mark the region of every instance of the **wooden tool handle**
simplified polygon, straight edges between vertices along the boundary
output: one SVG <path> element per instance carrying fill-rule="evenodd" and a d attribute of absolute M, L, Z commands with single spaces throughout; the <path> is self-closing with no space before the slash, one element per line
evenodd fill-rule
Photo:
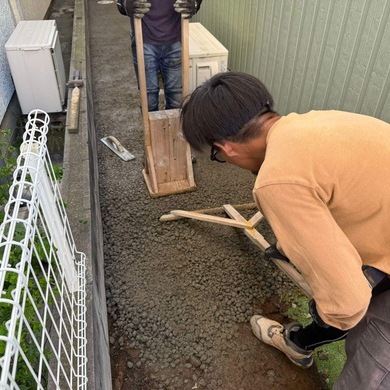
<path fill-rule="evenodd" d="M 192 212 L 196 213 L 209 214 L 213 214 L 222 213 L 226 210 L 222 207 L 214 207 L 216 208 L 202 209 L 192 210 Z M 162 215 L 159 219 L 161 222 L 177 220 L 185 218 L 185 217 L 178 215 L 174 215 L 170 213 L 168 214 Z M 239 204 L 233 205 L 231 206 L 237 210 L 256 209 L 256 205 L 253 201 L 253 203 Z"/>
<path fill-rule="evenodd" d="M 79 113 L 80 99 L 80 89 L 76 86 L 73 90 L 72 92 L 70 105 L 68 117 L 68 132 L 70 133 L 74 133 L 78 132 Z"/>
<path fill-rule="evenodd" d="M 134 18 L 134 26 L 136 42 L 136 47 L 138 70 L 138 79 L 141 101 L 141 107 L 143 120 L 144 124 L 145 142 L 146 145 L 150 145 L 151 141 L 149 127 L 148 108 L 147 91 L 145 69 L 144 52 L 143 47 L 142 24 L 142 19 Z"/>
<path fill-rule="evenodd" d="M 189 211 L 179 210 L 172 210 L 171 213 L 172 215 L 179 216 L 186 218 L 195 219 L 197 220 L 210 222 L 225 225 L 231 226 L 244 229 L 253 229 L 253 226 L 247 221 L 243 222 L 228 218 L 220 217 L 199 213 Z"/>
<path fill-rule="evenodd" d="M 189 92 L 189 20 L 182 17 L 181 22 L 181 31 L 182 53 L 182 87 L 183 99 L 187 96 Z"/>

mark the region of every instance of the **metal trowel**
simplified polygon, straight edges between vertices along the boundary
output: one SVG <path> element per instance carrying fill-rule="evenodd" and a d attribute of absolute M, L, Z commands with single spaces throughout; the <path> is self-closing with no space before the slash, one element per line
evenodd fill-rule
<path fill-rule="evenodd" d="M 101 141 L 115 153 L 121 158 L 125 161 L 129 161 L 135 159 L 135 158 L 136 157 L 123 147 L 116 137 L 112 136 L 108 136 L 101 139 Z"/>

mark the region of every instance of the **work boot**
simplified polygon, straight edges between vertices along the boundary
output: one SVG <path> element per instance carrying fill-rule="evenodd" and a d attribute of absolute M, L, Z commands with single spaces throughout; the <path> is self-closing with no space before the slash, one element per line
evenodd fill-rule
<path fill-rule="evenodd" d="M 295 364 L 303 368 L 308 368 L 312 365 L 313 361 L 312 351 L 307 351 L 299 347 L 290 340 L 290 332 L 296 331 L 303 327 L 301 324 L 295 322 L 289 324 L 284 327 L 279 323 L 259 315 L 254 315 L 250 321 L 252 329 L 255 336 L 263 342 L 272 346 L 280 350 Z"/>

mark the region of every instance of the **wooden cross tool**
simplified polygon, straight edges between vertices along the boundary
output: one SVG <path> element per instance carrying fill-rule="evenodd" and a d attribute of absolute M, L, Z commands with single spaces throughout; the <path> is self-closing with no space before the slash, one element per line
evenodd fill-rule
<path fill-rule="evenodd" d="M 258 210 L 251 219 L 247 220 L 236 210 L 251 209 L 257 208 L 255 203 L 249 203 L 247 204 L 234 205 L 227 204 L 217 208 L 190 211 L 178 210 L 173 210 L 168 214 L 162 215 L 159 220 L 163 222 L 186 218 L 225 225 L 243 229 L 246 236 L 264 252 L 270 245 L 260 233 L 256 229 L 256 225 L 260 223 L 265 217 Z M 312 298 L 312 290 L 299 271 L 295 268 L 293 264 L 285 260 L 271 257 L 276 266 L 290 278 L 293 282 L 308 298 Z M 231 218 L 222 217 L 218 217 L 210 214 L 218 213 L 224 212 Z"/>
<path fill-rule="evenodd" d="M 147 93 L 143 47 L 142 28 L 142 19 L 135 18 L 134 23 L 136 42 L 139 84 L 144 131 L 145 161 L 145 167 L 142 172 L 151 197 L 158 197 L 167 195 L 192 191 L 196 189 L 193 172 L 190 146 L 185 139 L 182 132 L 180 120 L 180 109 L 164 110 L 153 112 L 148 112 Z M 183 97 L 187 96 L 189 89 L 189 27 L 187 19 L 181 18 L 182 38 L 182 75 Z"/>

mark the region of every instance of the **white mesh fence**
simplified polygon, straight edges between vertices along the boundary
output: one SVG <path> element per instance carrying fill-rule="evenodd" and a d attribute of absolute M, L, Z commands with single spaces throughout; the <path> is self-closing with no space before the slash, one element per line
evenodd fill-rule
<path fill-rule="evenodd" d="M 86 389 L 87 380 L 86 371 L 86 346 L 85 255 L 76 249 L 55 175 L 46 146 L 49 117 L 44 111 L 34 110 L 29 114 L 21 148 L 13 178 L 9 200 L 4 209 L 5 215 L 0 230 L 0 389 Z"/>

